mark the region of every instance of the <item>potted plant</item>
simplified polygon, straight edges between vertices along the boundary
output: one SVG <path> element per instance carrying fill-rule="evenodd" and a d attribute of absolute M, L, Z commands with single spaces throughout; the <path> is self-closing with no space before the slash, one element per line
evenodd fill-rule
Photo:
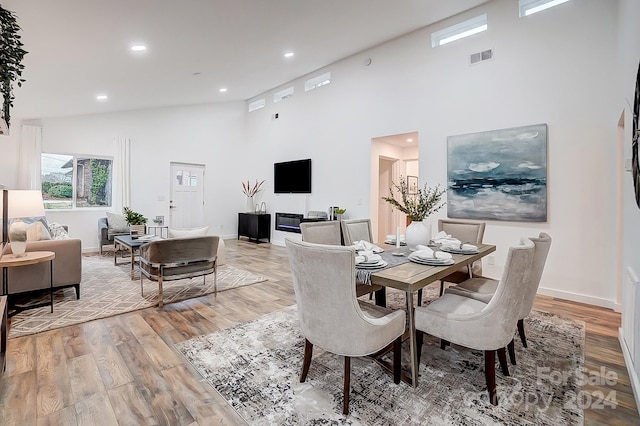
<path fill-rule="evenodd" d="M 338 208 L 334 209 L 334 214 L 336 215 L 336 219 L 339 221 L 341 221 L 343 219 L 343 215 L 346 213 L 346 209 L 342 208 Z"/>
<path fill-rule="evenodd" d="M 255 208 L 254 201 L 254 196 L 261 190 L 263 183 L 264 185 L 265 179 L 259 182 L 256 180 L 255 184 L 251 185 L 249 180 L 245 183 L 243 180 L 242 184 L 242 188 L 243 192 L 247 198 L 246 201 L 246 212 L 254 213 L 257 209 Z"/>
<path fill-rule="evenodd" d="M 10 109 L 13 105 L 14 96 L 13 93 L 13 85 L 16 81 L 19 88 L 25 80 L 21 78 L 22 72 L 24 68 L 22 61 L 24 57 L 28 52 L 22 49 L 23 45 L 19 34 L 20 28 L 13 13 L 0 6 L 0 44 L 2 47 L 2 53 L 0 56 L 0 94 L 3 98 L 2 115 L 0 128 L 2 128 L 2 133 L 8 133 L 8 127 L 10 123 Z"/>
<path fill-rule="evenodd" d="M 126 222 L 130 225 L 130 229 L 132 232 L 135 231 L 140 235 L 144 234 L 146 229 L 145 225 L 147 222 L 147 218 L 140 213 L 134 212 L 130 207 L 124 207 L 123 210 Z"/>
<path fill-rule="evenodd" d="M 389 190 L 390 196 L 381 198 L 390 204 L 395 208 L 404 213 L 411 219 L 411 223 L 407 227 L 405 235 L 406 244 L 413 250 L 417 244 L 427 244 L 431 236 L 430 226 L 423 223 L 424 219 L 441 209 L 445 204 L 442 200 L 442 195 L 446 193 L 446 189 L 442 189 L 439 185 L 430 188 L 426 183 L 422 189 L 418 188 L 416 192 L 411 191 L 405 178 L 401 176 L 399 183 L 393 183 Z M 396 200 L 396 193 L 400 198 Z"/>

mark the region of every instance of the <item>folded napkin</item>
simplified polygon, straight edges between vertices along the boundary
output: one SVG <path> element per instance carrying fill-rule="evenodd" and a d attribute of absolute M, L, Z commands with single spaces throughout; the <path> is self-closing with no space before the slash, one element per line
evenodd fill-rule
<path fill-rule="evenodd" d="M 396 240 L 396 235 L 394 234 L 389 234 L 388 236 L 387 234 L 385 240 L 395 242 Z M 405 236 L 404 234 L 400 234 L 400 241 L 403 242 L 405 241 Z"/>
<path fill-rule="evenodd" d="M 440 232 L 432 240 L 435 244 L 440 244 L 442 249 L 450 249 L 468 251 L 477 251 L 478 247 L 472 244 L 466 243 L 462 244 L 462 243 L 459 239 L 451 237 L 450 235 L 444 234 L 444 232 Z M 445 236 L 441 236 L 442 233 Z"/>
<path fill-rule="evenodd" d="M 410 254 L 414 257 L 425 260 L 426 259 L 437 259 L 441 260 L 452 259 L 452 255 L 449 253 L 440 251 L 436 251 L 434 256 L 434 251 L 430 248 L 426 246 L 421 245 L 417 245 L 417 250 Z"/>
<path fill-rule="evenodd" d="M 363 250 L 371 251 L 375 253 L 380 253 L 384 251 L 383 249 L 367 241 L 362 240 L 360 241 L 355 241 L 352 246 L 359 252 Z"/>
<path fill-rule="evenodd" d="M 364 252 L 361 252 L 355 256 L 355 263 L 356 265 L 365 264 L 375 264 L 379 263 L 382 259 L 381 255 L 371 253 L 370 251 L 368 254 L 361 254 Z"/>

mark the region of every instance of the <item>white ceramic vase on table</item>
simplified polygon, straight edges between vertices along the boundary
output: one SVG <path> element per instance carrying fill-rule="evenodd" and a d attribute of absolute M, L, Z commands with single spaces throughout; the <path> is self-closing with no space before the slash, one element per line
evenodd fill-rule
<path fill-rule="evenodd" d="M 423 220 L 424 221 L 412 221 L 407 227 L 405 233 L 405 241 L 409 250 L 415 251 L 418 244 L 427 245 L 431 237 L 431 224 Z"/>

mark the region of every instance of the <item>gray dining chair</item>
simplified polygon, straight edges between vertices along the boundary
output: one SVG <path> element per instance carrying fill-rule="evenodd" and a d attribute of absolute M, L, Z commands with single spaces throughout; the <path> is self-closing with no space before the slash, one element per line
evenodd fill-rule
<path fill-rule="evenodd" d="M 360 301 L 356 298 L 355 283 L 355 250 L 351 247 L 297 242 L 287 238 L 285 242 L 290 264 L 301 332 L 305 339 L 305 349 L 300 381 L 304 382 L 308 375 L 312 357 L 313 345 L 318 346 L 327 351 L 344 357 L 344 393 L 343 414 L 349 414 L 350 368 L 350 358 L 369 355 L 384 350 L 393 348 L 393 379 L 396 384 L 400 382 L 401 368 L 401 341 L 405 326 L 405 312 L 401 310 L 392 311 Z M 323 370 L 315 374 L 324 374 Z"/>
<path fill-rule="evenodd" d="M 530 313 L 532 309 L 551 245 L 552 239 L 547 233 L 541 232 L 538 237 L 532 237 L 528 238 L 535 244 L 534 257 L 529 278 L 531 282 L 526 288 L 527 292 L 522 295 L 524 302 L 520 306 L 520 310 L 517 317 L 517 328 L 522 344 L 526 348 L 527 344 L 524 326 L 524 320 Z M 454 294 L 470 298 L 488 303 L 493 298 L 498 286 L 499 282 L 493 279 L 484 277 L 476 277 L 464 281 L 457 285 L 449 287 L 445 290 L 445 294 Z M 508 346 L 509 354 L 511 363 L 515 365 L 515 353 L 512 340 Z"/>
<path fill-rule="evenodd" d="M 319 221 L 317 222 L 304 222 L 300 224 L 300 227 L 303 241 L 319 244 L 341 245 L 341 234 L 340 221 Z M 375 284 L 370 285 L 358 282 L 356 282 L 356 293 L 358 297 L 369 294 L 371 299 L 374 293 L 380 291 L 385 291 L 383 286 Z"/>
<path fill-rule="evenodd" d="M 352 245 L 357 241 L 365 241 L 374 243 L 372 233 L 370 219 L 349 219 L 345 220 L 342 220 L 341 223 L 344 241 L 344 245 L 348 246 Z"/>
<path fill-rule="evenodd" d="M 505 347 L 513 340 L 517 320 L 524 301 L 522 295 L 528 293 L 532 284 L 529 277 L 534 256 L 535 245 L 530 239 L 522 238 L 520 245 L 509 249 L 503 273 L 494 295 L 488 303 L 455 294 L 446 293 L 427 306 L 415 307 L 416 340 L 419 360 L 424 336 L 424 332 L 451 343 L 477 350 L 484 350 L 485 366 L 485 378 L 490 401 L 494 405 L 498 404 L 495 379 L 495 353 L 498 352 L 502 372 L 507 375 Z"/>
<path fill-rule="evenodd" d="M 468 221 L 445 219 L 438 219 L 438 232 L 442 231 L 463 242 L 467 242 L 473 244 L 478 244 L 482 243 L 486 225 L 486 222 Z M 440 297 L 444 292 L 445 286 L 445 282 L 458 283 L 470 278 L 469 267 L 465 266 L 460 268 L 456 271 L 440 280 Z M 471 273 L 474 277 L 482 275 L 482 261 L 478 260 L 471 265 Z M 418 291 L 418 305 L 422 305 L 422 289 Z"/>

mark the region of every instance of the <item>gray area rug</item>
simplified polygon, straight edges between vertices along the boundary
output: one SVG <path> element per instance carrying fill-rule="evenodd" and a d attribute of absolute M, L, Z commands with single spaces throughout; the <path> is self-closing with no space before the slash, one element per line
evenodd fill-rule
<path fill-rule="evenodd" d="M 75 289 L 71 288 L 55 291 L 54 296 L 54 313 L 50 312 L 49 306 L 26 310 L 12 317 L 8 338 L 13 338 L 58 328 L 154 306 L 157 304 L 158 283 L 144 279 L 144 296 L 141 296 L 140 279 L 130 280 L 130 263 L 124 263 L 114 266 L 113 256 L 83 256 L 83 265 L 80 299 L 76 300 Z M 206 295 L 214 292 L 214 282 L 213 275 L 208 275 L 203 285 L 203 277 L 163 282 L 164 303 L 166 304 Z M 231 265 L 226 264 L 219 266 L 217 274 L 217 288 L 221 291 L 266 281 L 266 277 L 254 274 Z M 48 293 L 37 299 L 29 300 L 30 303 L 48 302 Z"/>
<path fill-rule="evenodd" d="M 516 340 L 517 366 L 509 365 L 511 376 L 506 378 L 496 367 L 499 406 L 495 407 L 489 403 L 485 386 L 483 353 L 455 346 L 440 350 L 438 340 L 426 335 L 421 358 L 419 386 L 415 389 L 405 383 L 394 384 L 392 376 L 368 358 L 352 358 L 350 415 L 342 416 L 343 358 L 323 351 L 316 346 L 306 384 L 299 381 L 304 345 L 299 329 L 296 307 L 291 307 L 240 325 L 178 344 L 176 348 L 250 425 L 292 424 L 415 425 L 492 425 L 496 424 L 565 425 L 583 425 L 583 411 L 575 402 L 581 390 L 575 374 L 584 363 L 585 324 L 536 311 L 525 321 L 529 348 L 525 348 Z M 568 374 L 567 382 L 559 384 L 548 377 L 555 372 Z M 403 365 L 408 367 L 408 341 L 403 346 Z M 403 306 L 403 298 L 390 296 L 390 304 Z M 539 374 L 538 367 L 550 369 Z"/>

